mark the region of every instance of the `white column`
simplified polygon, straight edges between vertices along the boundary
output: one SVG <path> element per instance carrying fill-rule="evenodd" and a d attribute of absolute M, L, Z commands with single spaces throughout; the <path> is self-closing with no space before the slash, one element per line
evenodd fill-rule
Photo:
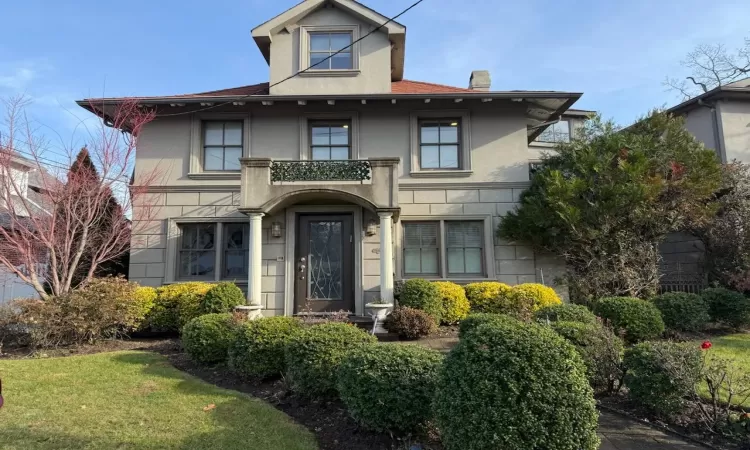
<path fill-rule="evenodd" d="M 249 213 L 249 240 L 248 287 L 248 295 L 247 293 L 248 305 L 246 308 L 249 318 L 253 319 L 261 316 L 262 303 L 261 298 L 262 256 L 262 218 L 264 214 L 260 213 Z"/>
<path fill-rule="evenodd" d="M 393 212 L 378 212 L 380 219 L 380 297 L 386 303 L 393 303 L 394 299 L 393 294 L 393 261 L 392 216 Z"/>

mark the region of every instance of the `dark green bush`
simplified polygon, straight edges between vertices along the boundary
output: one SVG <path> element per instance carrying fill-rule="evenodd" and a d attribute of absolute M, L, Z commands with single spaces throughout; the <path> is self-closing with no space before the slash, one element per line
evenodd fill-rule
<path fill-rule="evenodd" d="M 459 338 L 463 339 L 467 333 L 482 325 L 487 323 L 504 322 L 508 321 L 513 322 L 517 322 L 516 319 L 508 315 L 491 313 L 471 313 L 464 320 L 460 322 L 459 329 Z"/>
<path fill-rule="evenodd" d="M 439 324 L 441 320 L 443 307 L 442 300 L 438 287 L 431 282 L 423 279 L 411 279 L 405 281 L 401 290 L 399 301 L 399 306 L 417 309 L 424 311 L 432 317 L 436 324 Z"/>
<path fill-rule="evenodd" d="M 208 290 L 200 303 L 200 309 L 202 314 L 233 312 L 235 307 L 245 303 L 245 296 L 240 288 L 233 283 L 229 282 L 222 282 L 215 285 Z"/>
<path fill-rule="evenodd" d="M 704 290 L 701 295 L 704 300 L 708 304 L 710 317 L 713 321 L 737 328 L 750 326 L 750 300 L 741 293 L 723 288 L 710 288 Z"/>
<path fill-rule="evenodd" d="M 669 292 L 655 297 L 652 301 L 661 313 L 664 322 L 667 329 L 678 331 L 699 331 L 704 330 L 710 320 L 707 304 L 700 295 L 680 292 Z"/>
<path fill-rule="evenodd" d="M 469 332 L 447 356 L 439 377 L 434 403 L 436 422 L 446 449 L 453 450 L 506 449 L 511 450 L 544 449 L 552 450 L 597 449 L 600 442 L 596 434 L 598 417 L 592 390 L 586 379 L 584 364 L 574 347 L 547 327 L 509 320 L 483 324 Z"/>
<path fill-rule="evenodd" d="M 624 360 L 626 370 L 625 383 L 629 390 L 629 394 L 632 399 L 658 415 L 669 417 L 678 413 L 683 409 L 685 396 L 689 395 L 700 378 L 702 360 L 699 347 L 692 343 L 677 343 L 670 341 L 653 341 L 640 343 L 626 350 Z"/>
<path fill-rule="evenodd" d="M 376 338 L 353 325 L 341 323 L 326 323 L 305 328 L 291 338 L 285 349 L 285 360 L 287 371 L 287 375 L 293 389 L 301 394 L 309 396 L 324 396 L 334 394 L 336 386 L 336 373 L 341 360 L 351 351 L 377 342 Z"/>
<path fill-rule="evenodd" d="M 634 343 L 659 337 L 664 331 L 665 326 L 660 312 L 653 303 L 640 299 L 628 297 L 610 297 L 601 299 L 595 304 L 594 313 L 608 321 L 616 331 L 624 330 L 624 338 L 627 343 Z"/>
<path fill-rule="evenodd" d="M 424 311 L 417 309 L 406 307 L 397 307 L 386 319 L 384 326 L 389 332 L 397 334 L 402 338 L 407 339 L 418 339 L 429 335 L 436 330 L 437 325 L 431 316 Z"/>
<path fill-rule="evenodd" d="M 405 432 L 415 432 L 431 418 L 431 402 L 439 369 L 444 358 L 440 352 L 415 345 L 381 344 L 364 348 L 350 353 L 344 358 L 338 371 L 338 392 L 352 417 L 367 428 L 378 431 Z"/>
<path fill-rule="evenodd" d="M 189 356 L 196 361 L 205 364 L 221 362 L 227 358 L 228 348 L 234 337 L 236 325 L 232 314 L 228 313 L 210 314 L 200 316 L 189 321 L 182 329 L 182 344 Z"/>
<path fill-rule="evenodd" d="M 586 366 L 586 371 L 589 382 L 595 392 L 613 393 L 619 390 L 623 375 L 622 353 L 624 345 L 621 339 L 609 328 L 597 323 L 589 323 L 558 321 L 550 324 L 553 330 L 573 345 L 581 356 Z"/>
<path fill-rule="evenodd" d="M 566 304 L 554 305 L 544 307 L 538 310 L 535 314 L 535 320 L 544 322 L 549 321 L 553 322 L 560 321 L 585 323 L 586 324 L 597 324 L 597 318 L 586 306 L 567 303 Z"/>
<path fill-rule="evenodd" d="M 262 318 L 244 323 L 239 327 L 229 348 L 228 357 L 229 367 L 237 374 L 250 377 L 266 378 L 280 375 L 285 371 L 284 358 L 285 346 L 290 341 L 292 336 L 302 329 L 302 323 L 298 318 L 279 316 L 277 317 Z"/>

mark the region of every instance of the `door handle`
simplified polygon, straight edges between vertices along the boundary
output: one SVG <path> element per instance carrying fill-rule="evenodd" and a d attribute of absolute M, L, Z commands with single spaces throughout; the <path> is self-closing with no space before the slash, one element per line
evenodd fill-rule
<path fill-rule="evenodd" d="M 306 266 L 304 264 L 300 264 L 298 269 L 299 271 L 299 272 L 303 273 L 305 270 Z"/>

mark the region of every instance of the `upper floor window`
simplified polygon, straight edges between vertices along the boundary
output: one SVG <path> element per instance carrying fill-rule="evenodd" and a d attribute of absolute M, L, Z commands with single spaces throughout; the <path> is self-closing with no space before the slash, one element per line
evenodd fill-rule
<path fill-rule="evenodd" d="M 553 143 L 570 142 L 570 129 L 568 121 L 560 121 L 551 125 L 542 132 L 535 140 L 537 142 Z"/>
<path fill-rule="evenodd" d="M 460 119 L 426 119 L 419 122 L 419 133 L 420 167 L 423 169 L 459 169 L 461 160 L 460 129 Z"/>
<path fill-rule="evenodd" d="M 309 64 L 312 70 L 350 70 L 354 68 L 352 47 L 353 37 L 352 32 L 311 32 L 309 35 Z"/>
<path fill-rule="evenodd" d="M 312 160 L 345 160 L 350 159 L 351 151 L 351 121 L 309 121 L 310 137 L 310 155 Z"/>
<path fill-rule="evenodd" d="M 243 153 L 243 121 L 204 121 L 203 126 L 203 167 L 205 171 L 240 171 L 240 164 L 239 160 Z"/>

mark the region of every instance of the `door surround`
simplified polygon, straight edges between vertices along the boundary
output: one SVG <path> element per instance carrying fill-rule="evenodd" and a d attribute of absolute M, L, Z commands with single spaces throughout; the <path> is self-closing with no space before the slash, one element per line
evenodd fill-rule
<path fill-rule="evenodd" d="M 285 222 L 286 230 L 284 295 L 284 316 L 290 316 L 294 314 L 295 276 L 296 272 L 295 263 L 296 238 L 297 224 L 296 218 L 298 213 L 318 213 L 322 214 L 351 213 L 353 217 L 354 253 L 354 297 L 355 315 L 364 315 L 363 292 L 363 277 L 362 250 L 364 233 L 362 223 L 362 207 L 355 205 L 298 205 L 286 209 L 286 218 Z"/>

